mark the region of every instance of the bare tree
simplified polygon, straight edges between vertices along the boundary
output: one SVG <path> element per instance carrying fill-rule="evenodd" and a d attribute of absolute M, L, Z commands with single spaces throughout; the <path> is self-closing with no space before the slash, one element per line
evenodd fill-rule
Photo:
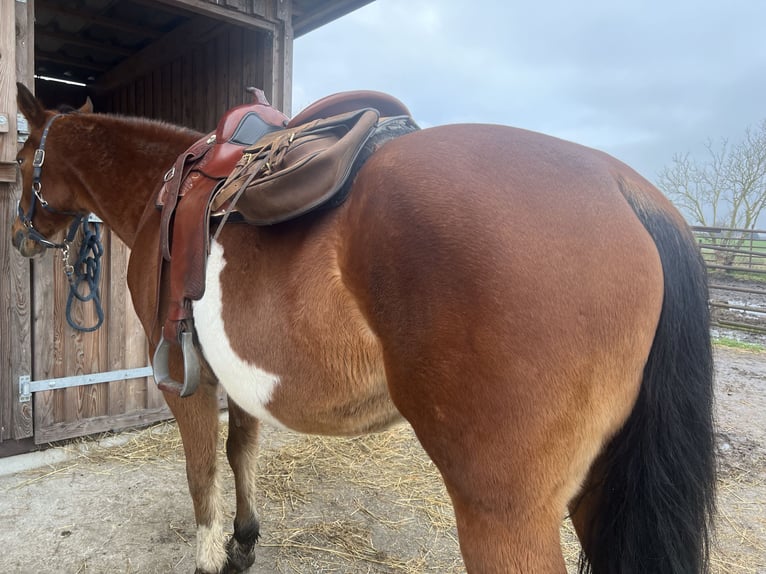
<path fill-rule="evenodd" d="M 688 154 L 674 156 L 670 165 L 663 168 L 658 177 L 657 185 L 685 214 L 692 225 L 726 228 L 720 232 L 711 234 L 711 242 L 727 249 L 738 249 L 749 237 L 746 232 L 733 230 L 754 230 L 761 214 L 766 208 L 766 119 L 760 125 L 746 130 L 743 139 L 733 146 L 723 139 L 717 147 L 709 140 L 706 145 L 707 157 L 703 160 L 695 160 Z M 724 262 L 731 263 L 735 255 L 723 256 Z"/>

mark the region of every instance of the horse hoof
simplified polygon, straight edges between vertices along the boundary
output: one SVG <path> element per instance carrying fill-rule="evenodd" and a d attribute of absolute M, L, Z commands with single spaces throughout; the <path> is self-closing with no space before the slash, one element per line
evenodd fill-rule
<path fill-rule="evenodd" d="M 255 561 L 255 546 L 256 538 L 251 541 L 242 543 L 232 536 L 227 544 L 227 562 L 221 574 L 237 574 L 245 571 L 253 565 Z"/>

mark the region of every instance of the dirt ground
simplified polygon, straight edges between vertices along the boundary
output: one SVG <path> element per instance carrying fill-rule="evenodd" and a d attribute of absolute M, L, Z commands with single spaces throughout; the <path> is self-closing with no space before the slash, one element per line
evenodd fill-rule
<path fill-rule="evenodd" d="M 450 506 L 434 468 L 405 425 L 386 433 L 355 439 L 332 439 L 302 436 L 266 428 L 263 434 L 261 459 L 262 534 L 253 573 L 463 573 Z M 69 445 L 69 460 L 0 477 L 0 571 L 16 573 L 160 573 L 193 571 L 195 535 L 179 440 L 173 424 L 164 424 L 126 435 L 126 445 L 105 447 L 92 441 Z M 717 347 L 720 472 L 720 511 L 713 572 L 766 574 L 766 354 Z M 574 565 L 578 548 L 566 521 L 561 532 L 570 566 Z M 226 492 L 229 514 L 233 507 L 232 477 L 226 476 Z"/>

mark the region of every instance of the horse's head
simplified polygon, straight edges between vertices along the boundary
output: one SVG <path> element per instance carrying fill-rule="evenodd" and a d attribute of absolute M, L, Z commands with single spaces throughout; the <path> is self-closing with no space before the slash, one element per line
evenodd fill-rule
<path fill-rule="evenodd" d="M 22 174 L 22 194 L 18 208 L 18 214 L 12 226 L 12 243 L 24 257 L 33 257 L 41 254 L 48 248 L 65 246 L 50 239 L 69 225 L 71 236 L 82 218 L 87 216 L 89 210 L 78 201 L 78 187 L 76 175 L 69 164 L 72 154 L 77 152 L 67 140 L 63 124 L 58 122 L 67 112 L 46 111 L 38 99 L 22 84 L 17 84 L 18 90 L 17 100 L 19 110 L 28 120 L 30 135 L 16 157 Z M 92 113 L 92 106 L 89 100 L 77 112 Z"/>

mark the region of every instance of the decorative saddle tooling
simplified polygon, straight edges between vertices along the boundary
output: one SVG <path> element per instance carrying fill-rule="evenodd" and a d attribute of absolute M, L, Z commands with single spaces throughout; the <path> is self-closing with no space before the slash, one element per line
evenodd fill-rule
<path fill-rule="evenodd" d="M 161 210 L 158 294 L 164 281 L 167 294 L 167 314 L 157 319 L 163 324 L 161 339 L 153 358 L 154 378 L 160 388 L 187 396 L 195 392 L 200 376 L 200 363 L 195 346 L 191 302 L 204 296 L 206 265 L 211 233 L 216 236 L 231 218 L 256 225 L 271 225 L 294 219 L 317 209 L 340 206 L 350 188 L 350 179 L 370 153 L 394 137 L 418 129 L 407 108 L 398 100 L 381 92 L 357 91 L 331 95 L 314 103 L 291 120 L 269 105 L 262 91 L 250 87 L 255 102 L 228 110 L 219 122 L 216 131 L 200 139 L 180 156 L 166 174 L 157 198 L 157 208 Z M 170 377 L 168 362 L 171 345 L 180 344 L 184 360 L 184 380 L 181 384 Z"/>

